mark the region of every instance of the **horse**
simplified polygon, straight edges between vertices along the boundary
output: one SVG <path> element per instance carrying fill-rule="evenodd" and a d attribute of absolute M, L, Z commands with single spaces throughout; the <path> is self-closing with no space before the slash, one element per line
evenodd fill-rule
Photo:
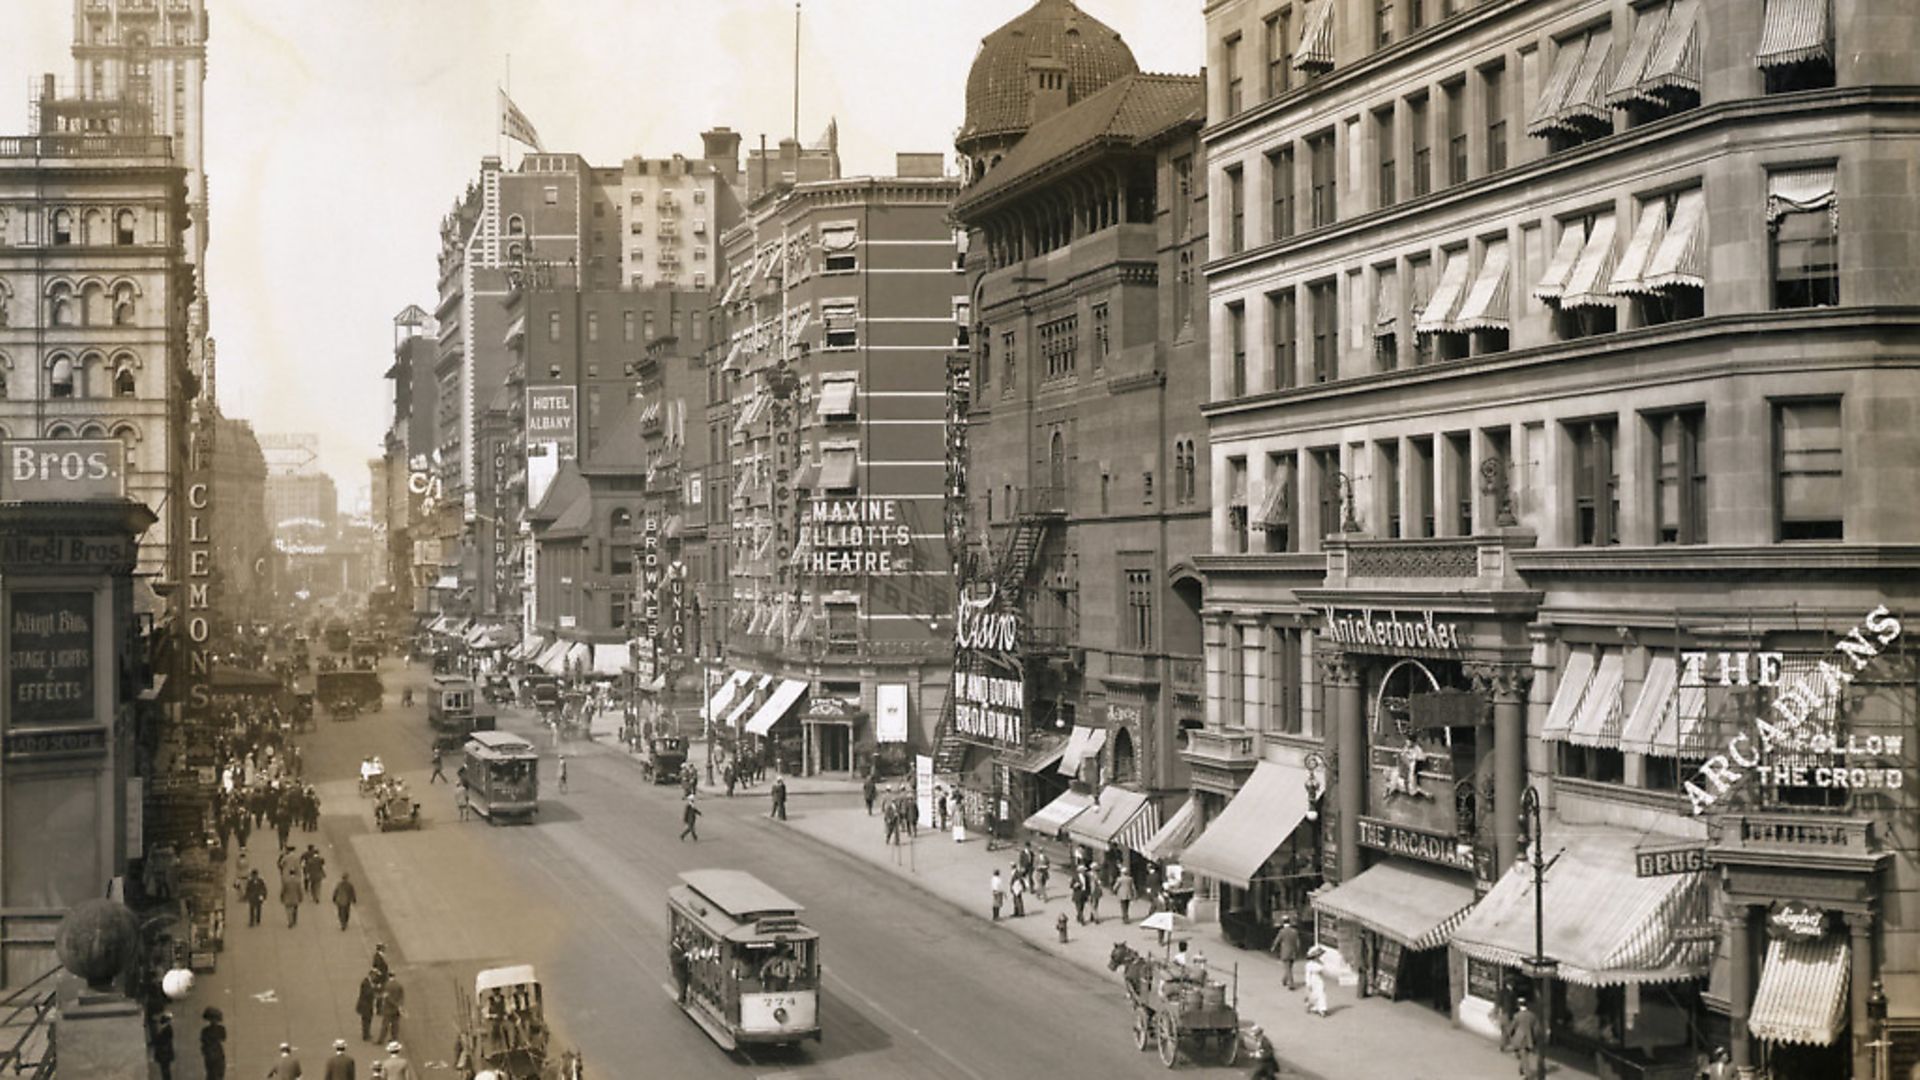
<path fill-rule="evenodd" d="M 1108 960 L 1108 970 L 1122 970 L 1123 981 L 1135 995 L 1144 994 L 1149 983 L 1152 964 L 1150 959 L 1123 942 L 1114 942 Z"/>

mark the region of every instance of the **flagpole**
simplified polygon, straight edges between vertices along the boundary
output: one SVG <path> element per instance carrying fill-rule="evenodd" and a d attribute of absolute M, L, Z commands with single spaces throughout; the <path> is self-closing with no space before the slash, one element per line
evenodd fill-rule
<path fill-rule="evenodd" d="M 793 119 L 792 137 L 797 143 L 800 136 L 799 122 L 800 114 L 800 91 L 801 87 L 800 62 L 801 0 L 795 0 L 794 66 Z"/>

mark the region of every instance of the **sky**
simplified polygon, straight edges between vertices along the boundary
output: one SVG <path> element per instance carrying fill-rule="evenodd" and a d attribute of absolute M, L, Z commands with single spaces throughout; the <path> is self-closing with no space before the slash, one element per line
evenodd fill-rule
<path fill-rule="evenodd" d="M 391 318 L 409 303 L 434 308 L 439 221 L 477 172 L 480 157 L 500 151 L 495 86 L 505 82 L 550 151 L 576 151 L 597 165 L 615 166 L 629 156 L 699 155 L 699 132 L 717 124 L 773 142 L 792 131 L 793 4 L 783 0 L 209 0 L 207 122 L 211 235 L 207 275 L 222 408 L 267 432 L 318 434 L 323 466 L 341 487 L 343 509 L 363 501 L 390 409 Z M 965 78 L 981 37 L 1026 9 L 1032 0 L 805 0 L 801 38 L 801 137 L 810 143 L 837 117 L 845 174 L 890 173 L 896 151 L 946 151 L 962 120 Z M 46 71 L 70 80 L 73 0 L 8 0 L 8 33 L 0 36 L 0 86 L 20 95 L 0 102 L 0 135 L 27 132 L 29 87 Z M 1204 55 L 1200 0 L 1079 0 L 1083 10 L 1121 32 L 1144 71 L 1198 72 Z"/>

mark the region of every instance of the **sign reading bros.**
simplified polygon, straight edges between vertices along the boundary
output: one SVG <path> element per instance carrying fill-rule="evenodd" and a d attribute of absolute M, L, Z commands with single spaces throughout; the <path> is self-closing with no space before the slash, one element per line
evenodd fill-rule
<path fill-rule="evenodd" d="M 29 439 L 4 442 L 4 471 L 0 473 L 0 501 L 61 501 L 124 497 L 126 448 L 118 440 Z"/>

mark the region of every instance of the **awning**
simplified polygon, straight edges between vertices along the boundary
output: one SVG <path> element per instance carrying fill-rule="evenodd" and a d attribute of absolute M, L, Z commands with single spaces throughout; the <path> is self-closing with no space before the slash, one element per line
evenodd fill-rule
<path fill-rule="evenodd" d="M 1198 800 L 1190 796 L 1173 815 L 1137 850 L 1149 860 L 1157 862 L 1178 858 L 1191 842 L 1199 830 L 1200 820 Z"/>
<path fill-rule="evenodd" d="M 628 671 L 631 666 L 630 648 L 626 645 L 599 644 L 592 645 L 591 673 L 600 676 L 616 677 Z"/>
<path fill-rule="evenodd" d="M 1332 23 L 1334 0 L 1315 0 L 1312 9 L 1304 16 L 1301 40 L 1293 58 L 1293 69 L 1305 72 L 1319 71 L 1331 68 L 1334 63 L 1334 37 Z"/>
<path fill-rule="evenodd" d="M 1544 136 L 1561 127 L 1564 109 L 1579 73 L 1587 51 L 1587 38 L 1580 36 L 1558 42 L 1552 66 L 1527 125 L 1528 135 Z"/>
<path fill-rule="evenodd" d="M 1000 756 L 997 761 L 1014 771 L 1032 774 L 1040 773 L 1052 769 L 1065 753 L 1067 746 L 1065 739 L 1056 739 L 1029 751 L 1008 753 Z"/>
<path fill-rule="evenodd" d="M 824 418 L 833 417 L 852 416 L 855 412 L 855 396 L 858 383 L 851 377 L 823 379 L 816 415 Z"/>
<path fill-rule="evenodd" d="M 1263 760 L 1221 813 L 1186 851 L 1182 863 L 1189 869 L 1240 888 L 1249 888 L 1253 877 L 1304 818 L 1309 808 L 1307 789 L 1309 774 L 1299 767 Z"/>
<path fill-rule="evenodd" d="M 1267 490 L 1258 513 L 1251 526 L 1257 529 L 1272 529 L 1291 525 L 1291 499 L 1292 477 L 1290 464 L 1283 462 L 1283 471 L 1278 472 L 1267 480 Z"/>
<path fill-rule="evenodd" d="M 1615 299 L 1606 289 L 1614 259 L 1615 216 L 1610 212 L 1595 216 L 1578 259 L 1574 265 L 1559 302 L 1562 308 L 1614 306 Z"/>
<path fill-rule="evenodd" d="M 427 627 L 429 633 L 438 634 L 448 633 L 449 619 L 447 615 L 443 614 L 434 619 Z M 434 587 L 441 587 L 437 585 Z"/>
<path fill-rule="evenodd" d="M 539 635 L 534 635 L 523 639 L 508 655 L 509 660 L 520 661 L 526 661 L 536 656 L 547 647 L 547 641 Z"/>
<path fill-rule="evenodd" d="M 1399 321 L 1395 290 L 1395 276 L 1390 270 L 1377 275 L 1375 303 L 1375 322 L 1374 337 L 1379 338 L 1397 333 Z"/>
<path fill-rule="evenodd" d="M 469 627 L 464 636 L 465 643 L 470 646 L 479 646 L 487 638 L 490 628 L 486 625 L 477 623 Z"/>
<path fill-rule="evenodd" d="M 1623 718 L 1622 685 L 1624 673 L 1624 655 L 1619 652 L 1609 652 L 1602 656 L 1592 678 L 1583 693 L 1579 708 L 1567 737 L 1575 745 L 1617 749 Z"/>
<path fill-rule="evenodd" d="M 1770 940 L 1748 1021 L 1749 1032 L 1770 1042 L 1822 1046 L 1831 1045 L 1847 1021 L 1850 946 L 1845 937 L 1836 934 L 1819 941 Z"/>
<path fill-rule="evenodd" d="M 1412 863 L 1389 861 L 1374 865 L 1348 881 L 1312 897 L 1313 908 L 1360 925 L 1415 951 L 1440 947 L 1471 910 L 1475 900 L 1472 882 L 1457 874 Z"/>
<path fill-rule="evenodd" d="M 1110 844 L 1119 844 L 1123 849 L 1138 850 L 1157 830 L 1160 823 L 1152 801 L 1147 794 L 1107 785 L 1102 790 L 1094 806 L 1074 818 L 1066 827 L 1069 837 L 1092 846 L 1096 851 L 1103 850 Z"/>
<path fill-rule="evenodd" d="M 1093 728 L 1075 724 L 1068 738 L 1058 771 L 1069 777 L 1078 777 L 1084 760 L 1089 757 L 1097 756 L 1104 747 L 1108 735 L 1104 728 Z"/>
<path fill-rule="evenodd" d="M 819 489 L 828 491 L 852 489 L 856 487 L 857 450 L 837 448 L 824 451 L 820 474 Z"/>
<path fill-rule="evenodd" d="M 1421 335 L 1458 329 L 1453 320 L 1453 311 L 1460 301 L 1467 284 L 1470 265 L 1465 249 L 1448 254 L 1446 265 L 1440 280 L 1431 297 L 1415 320 L 1415 331 Z"/>
<path fill-rule="evenodd" d="M 1642 78 L 1640 88 L 1644 96 L 1652 98 L 1678 90 L 1684 90 L 1699 94 L 1701 82 L 1701 62 L 1698 26 L 1699 0 L 1674 0 L 1658 44 Z"/>
<path fill-rule="evenodd" d="M 668 539 L 674 539 L 680 537 L 684 530 L 684 520 L 681 514 L 674 513 L 668 515 L 662 527 L 661 534 Z"/>
<path fill-rule="evenodd" d="M 748 683 L 732 708 L 723 721 L 724 726 L 729 729 L 738 729 L 744 718 L 753 707 L 756 695 L 749 689 L 752 684 Z"/>
<path fill-rule="evenodd" d="M 1069 790 L 1023 821 L 1023 828 L 1051 838 L 1061 837 L 1069 823 L 1092 807 L 1093 801 L 1091 796 Z"/>
<path fill-rule="evenodd" d="M 535 665 L 548 674 L 557 676 L 564 673 L 564 664 L 569 645 L 566 641 L 556 639 L 543 650 L 535 660 Z"/>
<path fill-rule="evenodd" d="M 1562 124 L 1574 118 L 1582 118 L 1611 127 L 1612 117 L 1604 98 L 1608 79 L 1607 65 L 1611 57 L 1611 30 L 1599 27 L 1589 32 L 1586 51 L 1581 65 L 1561 110 Z"/>
<path fill-rule="evenodd" d="M 1503 329 L 1507 327 L 1509 249 L 1506 240 L 1494 240 L 1485 245 L 1480 269 L 1454 321 L 1457 330 Z"/>
<path fill-rule="evenodd" d="M 789 713 L 802 694 L 809 688 L 809 683 L 801 680 L 783 679 L 746 724 L 745 729 L 750 734 L 765 735 L 772 727 Z"/>
<path fill-rule="evenodd" d="M 1540 281 L 1533 287 L 1532 294 L 1536 298 L 1549 303 L 1556 303 L 1564 292 L 1568 279 L 1584 245 L 1586 235 L 1583 227 L 1578 222 L 1570 222 L 1563 225 L 1559 242 Z"/>
<path fill-rule="evenodd" d="M 1659 245 L 1649 262 L 1643 280 L 1645 287 L 1651 290 L 1680 286 L 1704 288 L 1704 268 L 1701 249 L 1701 239 L 1705 210 L 1704 192 L 1696 188 L 1678 194 L 1674 203 L 1670 220 Z"/>
<path fill-rule="evenodd" d="M 734 700 L 735 696 L 750 677 L 748 672 L 736 669 L 729 674 L 719 685 L 707 705 L 706 717 L 711 721 L 723 716 Z"/>
<path fill-rule="evenodd" d="M 1542 741 L 1564 740 L 1568 737 L 1581 701 L 1593 674 L 1594 658 L 1589 652 L 1574 651 L 1561 671 L 1541 734 Z"/>
<path fill-rule="evenodd" d="M 569 670 L 576 669 L 583 670 L 589 667 L 592 661 L 592 646 L 585 642 L 575 642 L 565 655 L 565 665 Z"/>
<path fill-rule="evenodd" d="M 1633 37 L 1619 67 L 1610 82 L 1604 99 L 1609 106 L 1621 108 L 1642 96 L 1640 86 L 1669 17 L 1669 4 L 1662 2 L 1636 8 Z"/>
<path fill-rule="evenodd" d="M 1784 66 L 1814 60 L 1831 60 L 1830 0 L 1765 0 L 1765 11 L 1760 40 L 1755 53 L 1756 66 L 1763 68 Z"/>
<path fill-rule="evenodd" d="M 1625 251 L 1619 260 L 1609 282 L 1608 291 L 1615 295 L 1653 292 L 1644 283 L 1645 270 L 1664 235 L 1667 211 L 1664 199 L 1654 198 L 1640 203 L 1640 215 Z"/>
<path fill-rule="evenodd" d="M 1677 982 L 1706 976 L 1714 942 L 1676 934 L 1676 929 L 1709 923 L 1709 892 L 1705 873 L 1635 877 L 1635 851 L 1644 838 L 1637 830 L 1551 823 L 1546 831 L 1546 844 L 1553 860 L 1544 872 L 1544 955 L 1558 962 L 1557 977 L 1573 984 L 1600 986 Z M 1474 959 L 1514 967 L 1524 966 L 1533 957 L 1535 932 L 1532 868 L 1526 860 L 1517 860 L 1453 933 L 1452 944 Z"/>
<path fill-rule="evenodd" d="M 721 370 L 731 372 L 739 369 L 747 347 L 743 341 L 733 341 Z"/>

